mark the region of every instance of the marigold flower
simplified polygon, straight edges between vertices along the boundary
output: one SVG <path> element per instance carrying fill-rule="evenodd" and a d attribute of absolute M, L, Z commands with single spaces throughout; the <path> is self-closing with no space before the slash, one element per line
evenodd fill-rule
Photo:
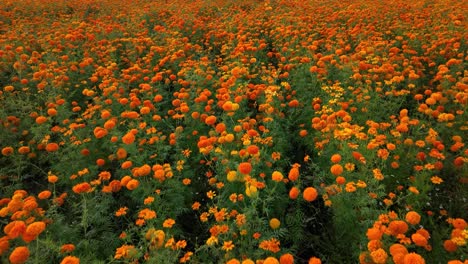
<path fill-rule="evenodd" d="M 338 163 L 340 162 L 342 158 L 340 154 L 335 154 L 331 156 L 330 160 L 334 163 Z"/>
<path fill-rule="evenodd" d="M 290 189 L 289 194 L 290 199 L 294 199 L 293 200 L 297 199 L 298 195 L 299 197 L 300 191 L 296 186 L 295 188 L 294 186 Z"/>
<path fill-rule="evenodd" d="M 54 152 L 58 150 L 59 149 L 59 145 L 56 143 L 48 143 L 46 146 L 45 150 L 48 152 Z"/>
<path fill-rule="evenodd" d="M 259 244 L 259 248 L 276 253 L 280 251 L 280 243 L 276 238 L 272 238 L 268 240 L 264 240 Z"/>
<path fill-rule="evenodd" d="M 374 263 L 379 264 L 385 264 L 387 260 L 388 256 L 385 250 L 381 248 L 380 248 L 376 250 L 371 252 L 370 255 Z"/>
<path fill-rule="evenodd" d="M 124 245 L 116 249 L 116 252 L 114 258 L 117 259 L 126 258 L 124 259 L 129 259 L 136 255 L 137 251 L 133 245 Z"/>
<path fill-rule="evenodd" d="M 368 239 L 371 240 L 380 240 L 383 234 L 383 232 L 378 228 L 374 227 L 367 229 L 367 234 L 366 234 Z"/>
<path fill-rule="evenodd" d="M 397 256 L 395 255 L 401 254 L 406 255 L 408 252 L 407 248 L 404 245 L 400 244 L 392 244 L 389 249 L 389 251 L 392 256 Z"/>
<path fill-rule="evenodd" d="M 7 156 L 12 155 L 10 154 L 14 153 L 14 151 L 13 147 L 11 147 L 7 146 L 9 147 L 4 147 L 1 152 L 3 154 L 1 155 Z"/>
<path fill-rule="evenodd" d="M 272 180 L 276 182 L 280 182 L 282 181 L 284 177 L 282 173 L 278 171 L 274 171 L 272 174 Z"/>
<path fill-rule="evenodd" d="M 135 190 L 139 185 L 139 181 L 135 179 L 130 179 L 126 185 L 125 185 L 128 190 Z"/>
<path fill-rule="evenodd" d="M 84 182 L 82 183 L 76 184 L 76 185 L 72 187 L 73 192 L 77 193 L 78 194 L 84 193 L 86 192 L 90 192 L 91 190 L 91 186 L 88 182 Z"/>
<path fill-rule="evenodd" d="M 37 236 L 45 230 L 46 226 L 46 225 L 44 222 L 40 221 L 38 222 L 34 222 L 28 225 L 25 232 L 27 235 L 36 236 Z"/>
<path fill-rule="evenodd" d="M 62 253 L 69 253 L 75 250 L 75 246 L 72 244 L 65 244 L 61 246 L 60 251 Z"/>
<path fill-rule="evenodd" d="M 53 194 L 48 190 L 44 190 L 46 191 L 43 191 L 38 194 L 38 198 L 41 200 L 44 200 L 50 198 L 50 196 Z"/>
<path fill-rule="evenodd" d="M 235 259 L 231 259 L 226 262 L 226 264 L 240 264 L 242 263 L 238 260 L 234 258 Z"/>
<path fill-rule="evenodd" d="M 273 229 L 278 229 L 280 226 L 281 222 L 276 218 L 272 218 L 269 222 L 270 227 Z"/>
<path fill-rule="evenodd" d="M 128 132 L 127 134 L 122 137 L 122 142 L 127 145 L 128 145 L 132 144 L 135 140 L 135 136 L 132 132 Z"/>
<path fill-rule="evenodd" d="M 26 262 L 28 260 L 30 253 L 28 248 L 24 246 L 19 246 L 21 247 L 16 247 L 12 252 L 9 257 L 9 260 L 11 264 L 22 264 Z"/>
<path fill-rule="evenodd" d="M 10 247 L 9 240 L 8 236 L 2 236 L 4 237 L 0 237 L 0 256 L 7 251 L 8 251 L 9 247 Z"/>
<path fill-rule="evenodd" d="M 415 233 L 411 235 L 411 239 L 414 243 L 415 245 L 423 247 L 427 245 L 428 242 L 426 238 L 422 235 L 418 233 Z"/>
<path fill-rule="evenodd" d="M 388 228 L 392 235 L 396 236 L 397 235 L 406 233 L 408 229 L 408 224 L 407 226 L 406 222 L 399 220 L 395 220 L 389 223 Z"/>
<path fill-rule="evenodd" d="M 294 167 L 292 168 L 291 169 L 288 174 L 288 179 L 292 181 L 294 181 L 298 180 L 300 172 L 299 174 L 299 169 L 298 167 Z"/>
<path fill-rule="evenodd" d="M 80 263 L 80 259 L 78 257 L 72 256 L 67 256 L 59 263 L 62 264 L 78 264 Z"/>
<path fill-rule="evenodd" d="M 467 228 L 468 224 L 467 223 L 464 219 L 461 218 L 457 218 L 452 220 L 452 225 L 453 225 L 455 229 L 459 229 L 463 230 L 463 229 Z"/>
<path fill-rule="evenodd" d="M 443 244 L 444 248 L 447 252 L 453 252 L 457 251 L 458 247 L 456 243 L 451 240 L 445 240 Z"/>
<path fill-rule="evenodd" d="M 243 162 L 239 164 L 238 167 L 239 172 L 241 172 L 243 174 L 248 174 L 252 171 L 252 167 L 251 163 L 247 162 Z"/>
<path fill-rule="evenodd" d="M 418 213 L 414 211 L 411 211 L 407 213 L 405 217 L 406 222 L 407 222 L 412 225 L 416 225 L 419 224 L 421 217 Z"/>
<path fill-rule="evenodd" d="M 24 221 L 12 221 L 4 227 L 4 233 L 11 239 L 12 239 L 16 238 L 25 233 L 27 227 Z"/>
<path fill-rule="evenodd" d="M 232 241 L 224 241 L 223 243 L 222 250 L 227 251 L 232 251 L 230 250 L 234 249 L 235 246 Z"/>
<path fill-rule="evenodd" d="M 311 257 L 308 262 L 308 264 L 320 264 L 322 263 L 320 259 L 316 257 Z"/>
<path fill-rule="evenodd" d="M 333 175 L 338 176 L 342 174 L 343 172 L 343 167 L 339 164 L 335 164 L 331 166 L 330 170 Z"/>
<path fill-rule="evenodd" d="M 166 219 L 163 223 L 163 227 L 168 228 L 172 228 L 172 226 L 176 223 L 175 220 L 174 220 L 170 218 Z"/>
<path fill-rule="evenodd" d="M 266 258 L 263 262 L 263 264 L 280 264 L 280 262 L 278 261 L 279 260 L 273 257 L 270 257 Z"/>
<path fill-rule="evenodd" d="M 211 115 L 211 116 L 206 117 L 205 122 L 205 124 L 209 125 L 213 125 L 215 124 L 217 119 L 216 116 Z"/>
<path fill-rule="evenodd" d="M 420 255 L 416 253 L 408 253 L 410 254 L 406 254 L 403 259 L 403 264 L 425 264 L 425 262 L 424 258 Z"/>
<path fill-rule="evenodd" d="M 279 260 L 280 264 L 294 264 L 294 258 L 292 254 L 286 253 L 281 256 Z"/>

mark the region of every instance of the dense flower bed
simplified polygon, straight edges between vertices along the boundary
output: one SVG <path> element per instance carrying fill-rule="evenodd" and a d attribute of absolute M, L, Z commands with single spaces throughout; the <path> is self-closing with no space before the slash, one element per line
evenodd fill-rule
<path fill-rule="evenodd" d="M 440 1 L 298 0 L 243 1 L 57 0 L 0 0 L 0 263 L 315 263 L 451 263 L 467 263 L 468 149 L 465 144 L 468 127 L 468 26 L 464 1 L 444 0 Z"/>

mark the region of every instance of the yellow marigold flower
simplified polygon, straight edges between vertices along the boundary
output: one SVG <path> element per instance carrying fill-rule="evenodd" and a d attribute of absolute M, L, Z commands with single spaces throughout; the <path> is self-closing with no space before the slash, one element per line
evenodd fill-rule
<path fill-rule="evenodd" d="M 281 222 L 276 218 L 272 218 L 269 222 L 270 227 L 273 229 L 278 229 L 280 226 Z"/>

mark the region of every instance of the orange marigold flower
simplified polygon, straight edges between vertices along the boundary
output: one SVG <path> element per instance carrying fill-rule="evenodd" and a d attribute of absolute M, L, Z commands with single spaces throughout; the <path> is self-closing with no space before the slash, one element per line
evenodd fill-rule
<path fill-rule="evenodd" d="M 27 146 L 22 146 L 18 148 L 18 153 L 23 154 L 28 154 L 30 152 L 30 148 Z"/>
<path fill-rule="evenodd" d="M 135 141 L 135 136 L 132 132 L 128 132 L 127 134 L 122 137 L 122 141 L 123 143 L 128 145 L 131 144 Z"/>
<path fill-rule="evenodd" d="M 86 192 L 90 192 L 91 190 L 91 186 L 88 182 L 84 182 L 82 183 L 76 184 L 76 185 L 72 187 L 73 192 L 77 193 L 78 194 L 84 193 Z"/>
<path fill-rule="evenodd" d="M 340 154 L 335 154 L 331 156 L 331 161 L 334 163 L 338 163 L 340 162 L 342 158 Z"/>
<path fill-rule="evenodd" d="M 69 253 L 75 250 L 75 246 L 72 244 L 65 244 L 61 246 L 60 251 L 62 253 Z"/>
<path fill-rule="evenodd" d="M 447 252 L 453 252 L 457 251 L 458 247 L 456 243 L 451 240 L 445 240 L 443 244 L 444 248 Z"/>
<path fill-rule="evenodd" d="M 43 222 L 41 221 L 37 222 L 34 222 L 27 226 L 25 233 L 28 235 L 35 236 L 37 236 L 45 230 L 46 226 L 47 225 Z"/>
<path fill-rule="evenodd" d="M 0 257 L 4 252 L 8 251 L 9 247 L 10 247 L 9 240 L 8 236 L 4 236 L 0 238 Z"/>
<path fill-rule="evenodd" d="M 52 193 L 48 190 L 45 190 L 43 191 L 38 194 L 38 198 L 41 200 L 44 200 L 50 198 L 50 197 Z"/>
<path fill-rule="evenodd" d="M 163 222 L 163 227 L 168 228 L 172 228 L 172 226 L 176 223 L 174 219 L 169 218 L 167 219 Z"/>
<path fill-rule="evenodd" d="M 243 162 L 239 164 L 238 169 L 242 174 L 248 174 L 252 171 L 252 167 L 251 163 L 247 162 Z"/>
<path fill-rule="evenodd" d="M 397 256 L 395 255 L 401 254 L 406 255 L 408 252 L 407 248 L 404 245 L 400 244 L 394 244 L 390 246 L 389 251 L 392 256 Z"/>
<path fill-rule="evenodd" d="M 468 226 L 466 221 L 464 219 L 460 218 L 457 218 L 452 220 L 452 224 L 454 227 L 454 228 L 463 230 L 464 229 Z"/>
<path fill-rule="evenodd" d="M 11 264 L 22 264 L 26 262 L 28 260 L 30 253 L 28 248 L 24 246 L 19 246 L 21 247 L 16 247 L 12 252 L 9 257 L 9 260 Z"/>
<path fill-rule="evenodd" d="M 407 226 L 406 222 L 399 220 L 395 220 L 391 222 L 390 223 L 388 226 L 389 231 L 390 229 L 391 234 L 395 236 L 397 235 L 406 233 L 408 229 L 408 224 Z"/>
<path fill-rule="evenodd" d="M 418 233 L 415 233 L 411 235 L 411 239 L 414 243 L 415 245 L 420 246 L 426 246 L 428 242 L 426 238 L 422 235 Z"/>
<path fill-rule="evenodd" d="M 137 252 L 137 251 L 133 245 L 124 245 L 116 249 L 116 252 L 114 257 L 115 259 L 119 259 L 123 258 L 128 259 L 132 258 Z"/>
<path fill-rule="evenodd" d="M 128 190 L 135 190 L 139 185 L 139 181 L 135 179 L 130 179 L 126 185 L 125 185 Z"/>
<path fill-rule="evenodd" d="M 388 256 L 385 250 L 381 248 L 380 248 L 376 250 L 371 252 L 370 255 L 372 259 L 372 261 L 376 264 L 385 264 L 387 261 Z"/>
<path fill-rule="evenodd" d="M 116 155 L 118 160 L 125 159 L 127 156 L 127 151 L 123 148 L 119 148 L 117 151 Z"/>
<path fill-rule="evenodd" d="M 211 115 L 211 116 L 206 117 L 205 122 L 205 124 L 209 125 L 213 125 L 215 124 L 217 119 L 216 116 Z"/>
<path fill-rule="evenodd" d="M 61 262 L 60 264 L 78 264 L 80 263 L 80 259 L 78 257 L 72 256 L 66 256 Z"/>
<path fill-rule="evenodd" d="M 299 174 L 299 169 L 297 166 L 290 169 L 292 170 L 289 171 L 288 178 L 289 180 L 294 181 L 298 180 L 300 172 Z"/>
<path fill-rule="evenodd" d="M 330 170 L 333 175 L 338 176 L 343 173 L 343 167 L 339 164 L 335 164 L 331 166 Z"/>
<path fill-rule="evenodd" d="M 271 240 L 266 240 L 262 241 L 259 245 L 259 248 L 276 253 L 280 251 L 280 241 L 274 238 L 269 239 Z"/>
<path fill-rule="evenodd" d="M 294 258 L 292 254 L 286 253 L 281 256 L 279 260 L 280 264 L 294 264 Z"/>
<path fill-rule="evenodd" d="M 59 149 L 59 145 L 56 143 L 49 143 L 45 146 L 47 147 L 45 148 L 47 152 L 54 152 L 58 150 Z"/>
<path fill-rule="evenodd" d="M 315 201 L 318 196 L 318 193 L 316 189 L 313 187 L 307 187 L 303 192 L 303 199 L 309 202 Z"/>
<path fill-rule="evenodd" d="M 320 259 L 316 257 L 311 257 L 308 262 L 308 264 L 320 264 L 322 263 Z"/>
<path fill-rule="evenodd" d="M 26 230 L 26 225 L 24 221 L 12 221 L 4 227 L 4 233 L 11 239 L 17 238 L 18 237 L 23 234 Z"/>
<path fill-rule="evenodd" d="M 421 217 L 418 213 L 414 211 L 411 211 L 406 214 L 405 219 L 408 223 L 412 225 L 416 225 L 419 224 Z"/>
<path fill-rule="evenodd" d="M 259 153 L 259 147 L 255 145 L 249 145 L 247 148 L 247 152 L 251 155 L 255 155 Z"/>
<path fill-rule="evenodd" d="M 1 152 L 3 154 L 1 155 L 7 156 L 12 155 L 10 154 L 14 153 L 14 151 L 13 147 L 7 146 L 9 147 L 4 147 Z"/>
<path fill-rule="evenodd" d="M 408 253 L 410 254 L 406 254 L 403 259 L 403 264 L 425 264 L 425 262 L 424 258 L 420 255 L 416 253 Z"/>
<path fill-rule="evenodd" d="M 274 171 L 272 174 L 272 180 L 276 182 L 280 182 L 282 181 L 284 177 L 282 173 L 278 171 Z"/>
<path fill-rule="evenodd" d="M 274 257 L 270 257 L 266 258 L 263 262 L 263 264 L 280 264 L 280 262 Z"/>
<path fill-rule="evenodd" d="M 234 249 L 235 246 L 232 241 L 224 241 L 223 244 L 222 249 L 225 251 L 232 251 L 230 250 Z"/>
<path fill-rule="evenodd" d="M 300 190 L 296 187 L 292 187 L 289 192 L 289 195 L 290 199 L 294 199 L 293 200 L 297 199 L 298 195 L 300 194 Z"/>
<path fill-rule="evenodd" d="M 230 260 L 225 263 L 227 264 L 240 264 L 242 263 L 238 260 L 234 258 L 235 259 L 230 259 Z"/>
<path fill-rule="evenodd" d="M 369 240 L 380 240 L 383 234 L 383 232 L 378 228 L 374 227 L 367 229 L 367 234 L 366 234 Z"/>

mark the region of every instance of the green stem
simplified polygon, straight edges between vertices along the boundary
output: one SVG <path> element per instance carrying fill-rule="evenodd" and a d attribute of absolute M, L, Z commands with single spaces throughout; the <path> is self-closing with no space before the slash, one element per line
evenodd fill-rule
<path fill-rule="evenodd" d="M 88 226 L 87 219 L 88 215 L 87 206 L 87 201 L 85 195 L 83 195 L 83 200 L 82 205 L 83 209 L 82 220 L 82 224 L 84 232 L 84 236 L 87 237 L 87 230 Z"/>

